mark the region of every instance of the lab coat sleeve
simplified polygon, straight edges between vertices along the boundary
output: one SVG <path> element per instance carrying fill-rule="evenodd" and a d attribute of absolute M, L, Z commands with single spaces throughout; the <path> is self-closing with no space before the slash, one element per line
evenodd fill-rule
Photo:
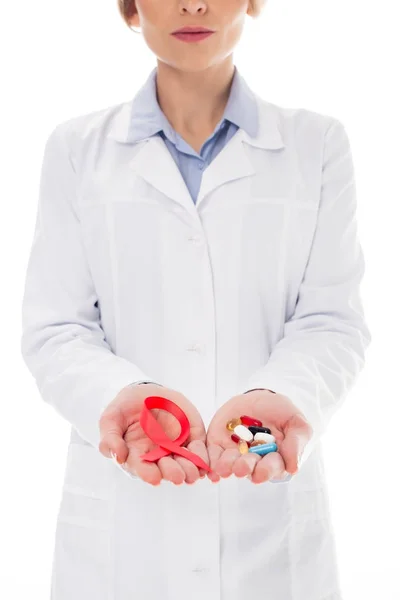
<path fill-rule="evenodd" d="M 68 121 L 55 127 L 47 139 L 42 162 L 36 223 L 27 270 L 22 305 L 22 329 L 21 348 L 24 361 L 34 378 L 43 400 L 50 405 L 75 428 L 84 439 L 97 448 L 100 442 L 99 419 L 104 409 L 122 389 L 133 381 L 152 380 L 150 376 L 133 363 L 115 354 L 106 339 L 101 324 L 98 300 L 83 246 L 80 224 L 74 204 L 76 200 L 76 179 L 75 168 L 66 139 Z"/>
<path fill-rule="evenodd" d="M 320 200 L 317 223 L 311 251 L 300 288 L 294 313 L 284 326 L 283 336 L 274 347 L 267 363 L 251 376 L 243 389 L 266 388 L 289 397 L 306 418 L 313 429 L 313 435 L 303 454 L 300 466 L 305 462 L 326 430 L 333 415 L 340 408 L 365 363 L 365 351 L 371 340 L 371 334 L 365 320 L 360 290 L 365 268 L 363 251 L 358 238 L 356 215 L 357 203 L 352 154 L 346 130 L 340 121 L 333 119 L 325 134 Z"/>

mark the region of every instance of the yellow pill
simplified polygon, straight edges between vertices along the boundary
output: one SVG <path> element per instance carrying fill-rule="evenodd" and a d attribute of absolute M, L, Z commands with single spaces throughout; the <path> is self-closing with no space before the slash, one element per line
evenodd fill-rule
<path fill-rule="evenodd" d="M 236 426 L 241 425 L 241 419 L 239 418 L 235 419 L 232 419 L 232 420 L 228 422 L 226 426 L 229 431 L 233 431 L 234 430 Z"/>
<path fill-rule="evenodd" d="M 249 449 L 247 442 L 243 440 L 241 440 L 238 445 L 240 453 L 243 454 L 248 453 Z"/>

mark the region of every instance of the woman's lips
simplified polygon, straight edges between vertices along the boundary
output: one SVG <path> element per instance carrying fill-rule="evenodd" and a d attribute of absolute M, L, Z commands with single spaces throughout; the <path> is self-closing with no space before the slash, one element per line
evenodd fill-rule
<path fill-rule="evenodd" d="M 210 31 L 208 32 L 198 32 L 194 33 L 184 32 L 180 32 L 172 34 L 175 37 L 181 40 L 181 41 L 190 42 L 197 42 L 202 40 L 208 37 L 214 33 L 214 32 Z"/>

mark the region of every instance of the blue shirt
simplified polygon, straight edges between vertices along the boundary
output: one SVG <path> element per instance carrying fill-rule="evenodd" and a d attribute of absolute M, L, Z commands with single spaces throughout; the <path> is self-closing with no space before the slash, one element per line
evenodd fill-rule
<path fill-rule="evenodd" d="M 145 83 L 135 96 L 132 108 L 129 137 L 134 141 L 139 141 L 157 134 L 161 136 L 180 171 L 195 204 L 196 201 L 203 171 L 219 153 L 240 127 L 250 135 L 255 136 L 258 129 L 258 112 L 256 100 L 253 93 L 236 67 L 234 73 L 229 98 L 223 116 L 212 133 L 202 146 L 199 153 L 192 148 L 173 128 L 158 104 L 156 92 L 156 82 L 157 66 L 153 70 Z"/>

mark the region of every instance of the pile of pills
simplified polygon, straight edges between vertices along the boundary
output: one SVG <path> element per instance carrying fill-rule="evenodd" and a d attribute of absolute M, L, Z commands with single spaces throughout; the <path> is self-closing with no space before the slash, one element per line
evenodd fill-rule
<path fill-rule="evenodd" d="M 226 426 L 231 433 L 231 438 L 234 442 L 238 443 L 238 447 L 241 454 L 249 452 L 258 454 L 263 456 L 271 452 L 277 452 L 277 446 L 275 437 L 271 434 L 271 430 L 263 425 L 261 421 L 243 414 L 240 418 L 235 418 L 229 421 Z"/>

